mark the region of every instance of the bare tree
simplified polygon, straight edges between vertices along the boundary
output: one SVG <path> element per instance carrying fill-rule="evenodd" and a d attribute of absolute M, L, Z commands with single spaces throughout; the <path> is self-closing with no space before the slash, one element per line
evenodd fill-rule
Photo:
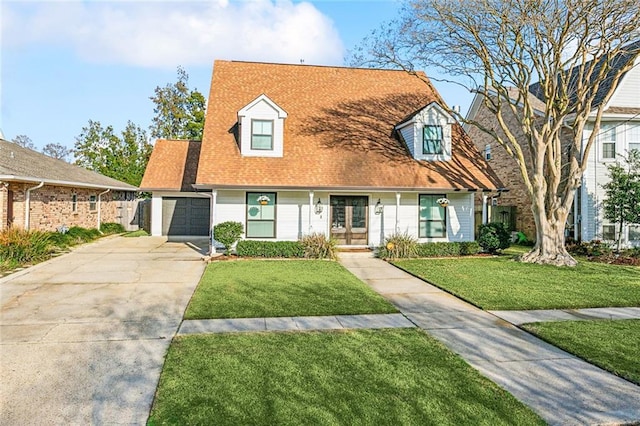
<path fill-rule="evenodd" d="M 399 19 L 371 37 L 363 46 L 364 56 L 354 60 L 362 62 L 362 57 L 371 64 L 400 67 L 410 72 L 419 67 L 439 69 L 454 82 L 481 96 L 484 104 L 495 116 L 500 129 L 494 129 L 475 121 L 468 121 L 454 110 L 448 110 L 460 120 L 475 126 L 495 139 L 515 161 L 530 195 L 536 228 L 536 246 L 521 258 L 526 262 L 573 266 L 577 263 L 564 248 L 565 223 L 587 164 L 587 157 L 598 132 L 603 112 L 621 77 L 633 67 L 640 54 L 640 8 L 635 0 L 407 0 Z M 514 114 L 525 140 L 518 140 L 505 120 L 508 114 Z M 593 122 L 593 130 L 583 142 L 583 133 L 588 121 Z M 533 100 L 544 103 L 542 114 L 536 115 Z M 532 97 L 531 87 L 535 82 L 537 98 Z"/>
<path fill-rule="evenodd" d="M 12 142 L 17 144 L 18 145 L 32 150 L 36 150 L 36 145 L 32 142 L 31 138 L 26 135 L 18 135 L 12 139 Z"/>
<path fill-rule="evenodd" d="M 56 143 L 48 143 L 42 148 L 42 153 L 53 158 L 59 159 L 68 162 L 68 158 L 73 152 L 72 150 L 64 145 Z"/>

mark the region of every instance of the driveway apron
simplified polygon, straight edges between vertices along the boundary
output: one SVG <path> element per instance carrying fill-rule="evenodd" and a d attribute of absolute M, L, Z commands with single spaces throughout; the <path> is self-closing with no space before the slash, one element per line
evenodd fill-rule
<path fill-rule="evenodd" d="M 167 349 L 180 324 L 185 309 L 204 270 L 203 248 L 194 243 L 170 242 L 160 237 L 123 238 L 114 237 L 81 247 L 68 254 L 1 279 L 0 368 L 0 424 L 144 424 L 147 419 Z"/>

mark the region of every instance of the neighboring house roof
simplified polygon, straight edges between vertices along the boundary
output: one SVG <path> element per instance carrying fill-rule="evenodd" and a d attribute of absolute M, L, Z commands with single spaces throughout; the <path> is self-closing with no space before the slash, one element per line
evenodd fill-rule
<path fill-rule="evenodd" d="M 45 155 L 35 151 L 20 146 L 12 142 L 0 139 L 0 180 L 5 181 L 36 182 L 34 183 L 44 182 L 51 185 L 70 186 L 86 188 L 107 189 L 133 191 L 138 191 L 137 187 L 125 183 Z"/>
<path fill-rule="evenodd" d="M 148 191 L 155 190 L 190 191 L 194 191 L 192 186 L 196 181 L 196 175 L 200 153 L 201 141 L 171 140 L 160 139 L 156 141 L 152 154 L 140 186 Z"/>
<path fill-rule="evenodd" d="M 195 188 L 270 188 L 274 189 L 301 188 L 321 189 L 440 190 L 496 190 L 502 184 L 458 124 L 453 124 L 453 159 L 447 162 L 426 162 L 413 159 L 405 146 L 394 133 L 394 127 L 409 114 L 432 102 L 443 102 L 422 72 L 419 78 L 403 71 L 225 61 L 215 61 Z M 238 112 L 263 94 L 288 114 L 284 122 L 284 149 L 282 157 L 242 156 L 238 142 Z M 180 150 L 174 142 L 162 142 L 155 147 L 142 184 L 143 189 L 177 189 L 182 168 L 189 169 L 184 149 Z M 162 169 L 172 161 L 178 164 L 176 171 L 164 177 Z"/>
<path fill-rule="evenodd" d="M 622 49 L 609 63 L 603 59 L 599 61 L 591 75 L 592 82 L 599 77 L 599 72 L 605 64 L 611 67 L 606 76 L 598 88 L 593 101 L 592 108 L 598 108 L 602 103 L 606 95 L 610 90 L 613 83 L 613 76 L 623 68 L 633 57 L 637 56 L 640 49 L 640 40 L 625 45 Z M 544 95 L 540 83 L 536 82 L 529 87 L 529 91 L 540 100 L 544 102 Z M 570 78 L 569 87 L 577 87 L 577 79 L 581 77 L 577 67 L 569 72 Z M 570 104 L 576 103 L 576 93 L 569 93 Z M 590 61 L 580 68 L 586 69 L 594 61 Z M 624 78 L 625 72 L 618 81 L 619 83 Z"/>

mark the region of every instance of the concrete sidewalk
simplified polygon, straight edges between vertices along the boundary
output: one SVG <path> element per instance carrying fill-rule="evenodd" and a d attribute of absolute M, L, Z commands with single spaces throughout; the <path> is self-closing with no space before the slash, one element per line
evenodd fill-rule
<path fill-rule="evenodd" d="M 116 236 L 83 246 L 70 253 L 0 279 L 1 301 L 0 425 L 146 424 L 167 349 L 181 322 L 184 311 L 205 267 L 199 247 L 185 243 L 167 243 L 164 237 L 125 238 Z"/>
<path fill-rule="evenodd" d="M 392 303 L 409 319 L 451 349 L 484 375 L 504 388 L 535 411 L 551 425 L 580 424 L 616 424 L 640 422 L 640 387 L 607 372 L 540 340 L 491 313 L 483 311 L 379 259 L 374 258 L 371 253 L 346 253 L 340 253 L 340 263 Z"/>

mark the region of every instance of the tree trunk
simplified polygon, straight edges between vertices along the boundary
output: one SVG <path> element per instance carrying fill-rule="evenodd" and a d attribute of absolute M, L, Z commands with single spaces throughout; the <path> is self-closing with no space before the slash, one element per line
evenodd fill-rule
<path fill-rule="evenodd" d="M 535 245 L 531 251 L 523 255 L 520 259 L 522 262 L 544 264 L 548 264 L 558 266 L 576 266 L 577 262 L 567 251 L 565 247 L 565 235 L 564 235 L 568 211 L 562 208 L 555 209 L 552 215 L 548 217 L 545 211 L 543 199 L 536 203 L 535 201 L 532 207 L 536 224 L 536 241 Z"/>

